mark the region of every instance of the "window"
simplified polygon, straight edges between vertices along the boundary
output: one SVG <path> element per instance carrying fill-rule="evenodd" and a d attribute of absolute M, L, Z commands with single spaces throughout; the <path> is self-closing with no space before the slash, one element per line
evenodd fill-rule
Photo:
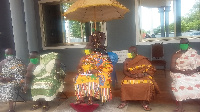
<path fill-rule="evenodd" d="M 91 35 L 94 30 L 93 25 L 94 27 L 94 22 L 83 23 L 76 21 L 66 20 L 66 19 L 63 15 L 66 10 L 72 5 L 74 0 L 68 0 L 68 2 L 63 2 L 59 0 L 41 0 L 40 2 L 39 0 L 39 5 L 40 21 L 41 29 L 42 43 L 43 49 L 53 49 L 72 48 L 83 48 L 89 40 L 89 36 Z M 107 35 L 106 28 L 106 23 L 104 22 L 100 22 L 96 23 L 96 30 L 103 32 Z M 105 45 L 107 45 L 107 42 L 105 42 Z"/>
<path fill-rule="evenodd" d="M 160 41 L 164 43 L 174 43 L 179 42 L 180 37 L 189 38 L 191 42 L 192 41 L 196 42 L 200 42 L 200 1 L 198 0 L 189 0 L 191 1 L 185 0 L 136 0 L 135 3 L 136 12 L 135 10 L 136 31 L 136 36 L 137 34 L 136 44 L 150 44 Z"/>

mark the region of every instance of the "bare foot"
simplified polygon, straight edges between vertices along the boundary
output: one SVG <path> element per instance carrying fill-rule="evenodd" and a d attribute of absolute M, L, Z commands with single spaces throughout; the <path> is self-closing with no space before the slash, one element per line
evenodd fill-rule
<path fill-rule="evenodd" d="M 151 111 L 152 109 L 148 106 L 150 105 L 142 105 L 143 109 L 146 111 Z"/>
<path fill-rule="evenodd" d="M 126 105 L 127 107 L 127 103 L 125 102 L 124 102 L 120 103 L 120 104 L 117 108 L 121 109 L 125 107 Z"/>
<path fill-rule="evenodd" d="M 183 112 L 186 111 L 180 108 L 178 108 L 172 111 L 175 112 Z"/>
<path fill-rule="evenodd" d="M 90 100 L 88 100 L 88 105 L 92 105 L 94 103 Z"/>

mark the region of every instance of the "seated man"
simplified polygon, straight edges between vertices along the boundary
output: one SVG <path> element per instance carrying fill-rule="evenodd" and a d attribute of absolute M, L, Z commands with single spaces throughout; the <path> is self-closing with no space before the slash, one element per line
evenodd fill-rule
<path fill-rule="evenodd" d="M 56 53 L 51 52 L 51 53 L 40 55 L 40 60 L 37 52 L 31 52 L 30 55 L 30 62 L 27 68 L 26 80 L 25 84 L 26 82 L 25 92 L 29 84 L 31 87 L 31 93 L 33 101 L 36 101 L 31 110 L 35 110 L 41 107 L 43 107 L 43 111 L 47 111 L 49 108 L 48 102 L 46 101 L 51 101 L 55 98 L 56 98 L 57 93 L 63 91 L 63 85 L 59 78 L 61 74 L 65 74 L 64 73 L 60 68 L 57 67 L 60 67 L 57 57 L 58 54 Z M 43 105 L 42 103 L 43 101 Z"/>
<path fill-rule="evenodd" d="M 25 72 L 25 66 L 22 61 L 18 59 L 14 56 L 13 55 L 13 50 L 9 48 L 5 50 L 5 53 L 6 59 L 0 62 L 0 101 L 5 102 L 9 101 L 9 112 L 14 112 L 13 103 L 15 90 L 14 89 L 21 84 L 21 82 L 23 79 Z"/>
<path fill-rule="evenodd" d="M 121 99 L 122 101 L 118 108 L 123 108 L 127 105 L 127 101 L 130 100 L 138 100 L 142 101 L 142 105 L 144 109 L 144 110 L 148 111 L 152 109 L 149 106 L 149 102 L 155 95 L 155 93 L 159 93 L 159 89 L 156 82 L 154 81 L 153 77 L 155 70 L 155 69 L 151 64 L 149 60 L 145 57 L 137 54 L 137 50 L 136 47 L 132 46 L 128 49 L 128 57 L 124 62 L 124 69 L 123 71 L 125 75 L 125 77 L 122 81 L 121 90 Z"/>
<path fill-rule="evenodd" d="M 180 50 L 175 53 L 172 57 L 171 66 L 171 72 L 170 74 L 173 80 L 172 85 L 171 83 L 173 93 L 176 99 L 178 106 L 177 104 L 177 109 L 174 110 L 174 112 L 181 112 L 185 111 L 183 109 L 182 101 L 189 99 L 199 99 L 200 97 L 200 74 L 199 76 L 200 57 L 197 53 L 197 51 L 191 48 L 189 48 L 189 42 L 187 38 L 184 38 L 180 40 Z"/>
<path fill-rule="evenodd" d="M 100 99 L 100 97 L 103 104 L 105 102 L 112 99 L 111 91 L 110 86 L 111 78 L 110 74 L 112 71 L 112 65 L 110 61 L 108 61 L 108 58 L 103 56 L 98 50 L 94 51 L 92 51 L 92 49 L 91 45 L 88 44 L 85 51 L 86 55 L 81 60 L 78 67 L 78 74 L 75 79 L 75 93 L 77 101 L 75 104 L 79 104 L 84 103 L 84 98 L 87 97 L 88 97 L 88 104 L 92 104 L 92 98 Z"/>

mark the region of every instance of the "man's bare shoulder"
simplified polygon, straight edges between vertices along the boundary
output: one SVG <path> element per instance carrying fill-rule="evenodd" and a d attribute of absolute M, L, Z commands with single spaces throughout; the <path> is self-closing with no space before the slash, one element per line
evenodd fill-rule
<path fill-rule="evenodd" d="M 29 63 L 27 67 L 27 71 L 32 71 L 34 69 L 35 65 L 31 63 Z"/>
<path fill-rule="evenodd" d="M 180 50 L 178 51 L 172 55 L 172 58 L 175 59 L 180 58 L 182 54 Z"/>

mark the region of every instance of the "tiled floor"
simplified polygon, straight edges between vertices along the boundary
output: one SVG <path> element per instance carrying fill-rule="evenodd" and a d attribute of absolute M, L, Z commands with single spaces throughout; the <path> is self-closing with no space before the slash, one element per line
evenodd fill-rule
<path fill-rule="evenodd" d="M 169 76 L 169 72 L 167 72 L 167 76 L 165 78 L 164 73 L 165 72 L 157 70 L 159 71 L 156 72 L 155 79 L 159 86 L 161 91 L 161 94 L 157 95 L 157 97 L 152 101 L 150 105 L 152 109 L 152 111 L 150 112 L 172 112 L 175 108 L 176 106 L 173 95 L 170 89 L 171 89 L 171 77 Z M 68 73 L 68 74 L 65 79 L 65 93 L 70 97 L 67 101 L 66 99 L 59 101 L 57 98 L 56 100 L 49 103 L 49 104 L 51 107 L 49 111 L 50 112 L 54 112 L 52 111 L 59 112 L 71 112 L 69 109 L 69 100 L 72 99 L 73 99 L 74 92 L 73 83 L 73 77 L 76 75 L 73 73 Z M 185 112 L 199 112 L 200 108 L 200 100 L 187 100 L 189 101 L 185 101 L 184 104 Z M 135 101 L 131 101 L 133 102 L 130 102 L 124 111 L 127 112 L 145 112 L 142 108 L 139 102 Z M 17 102 L 16 108 L 16 112 L 32 112 L 28 109 L 30 109 L 33 102 L 29 101 L 27 102 Z M 119 72 L 118 70 L 117 75 L 119 82 L 118 87 L 114 89 L 112 89 L 113 95 L 116 98 L 117 102 L 121 102 L 117 100 L 120 100 L 120 81 L 124 76 L 120 70 Z M 0 103 L 0 112 L 7 112 L 8 110 L 8 104 L 4 103 Z M 32 111 L 35 112 L 42 112 L 42 109 L 37 109 L 39 110 Z M 113 107 L 115 111 L 116 112 L 120 111 L 117 108 Z M 98 109 L 98 112 L 101 112 L 101 109 Z M 109 104 L 110 103 L 106 104 L 109 105 Z M 104 107 L 99 107 L 102 108 Z M 113 111 L 108 111 L 111 112 Z"/>

